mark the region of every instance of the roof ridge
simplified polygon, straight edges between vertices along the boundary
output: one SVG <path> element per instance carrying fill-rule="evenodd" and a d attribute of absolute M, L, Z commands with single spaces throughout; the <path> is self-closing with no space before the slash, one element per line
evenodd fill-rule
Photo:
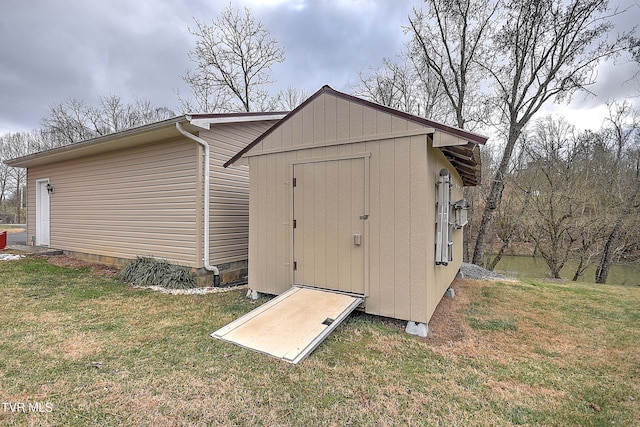
<path fill-rule="evenodd" d="M 488 138 L 478 134 L 424 118 L 417 116 L 386 106 L 335 90 L 326 83 L 317 91 L 285 116 L 266 131 L 223 164 L 225 168 L 234 163 L 247 152 L 277 129 L 295 114 L 322 94 L 329 93 L 340 98 L 363 105 L 427 126 L 432 127 L 439 131 L 459 137 L 465 138 L 476 144 L 485 144 Z"/>

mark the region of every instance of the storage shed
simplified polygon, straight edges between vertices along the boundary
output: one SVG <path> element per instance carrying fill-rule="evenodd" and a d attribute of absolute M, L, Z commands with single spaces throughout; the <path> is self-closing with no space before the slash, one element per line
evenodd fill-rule
<path fill-rule="evenodd" d="M 485 137 L 388 108 L 335 90 L 325 86 L 228 161 L 225 166 L 247 164 L 250 171 L 249 286 L 253 293 L 281 294 L 295 286 L 324 289 L 362 297 L 364 312 L 426 325 L 443 295 L 457 274 L 462 260 L 462 232 L 466 219 L 466 204 L 463 198 L 463 186 L 476 185 L 479 178 L 479 145 L 487 142 Z"/>
<path fill-rule="evenodd" d="M 59 249 L 70 255 L 101 262 L 120 264 L 137 256 L 150 256 L 193 268 L 222 274 L 222 281 L 232 281 L 246 274 L 248 243 L 248 171 L 246 167 L 223 168 L 223 162 L 256 138 L 283 117 L 284 113 L 239 113 L 235 114 L 198 114 L 186 115 L 7 161 L 10 166 L 27 168 L 27 243 Z"/>

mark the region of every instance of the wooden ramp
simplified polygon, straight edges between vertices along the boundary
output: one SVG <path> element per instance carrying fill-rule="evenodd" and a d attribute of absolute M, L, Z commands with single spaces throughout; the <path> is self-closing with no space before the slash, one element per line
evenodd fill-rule
<path fill-rule="evenodd" d="M 347 295 L 326 290 L 305 288 L 295 286 L 284 293 L 211 334 L 212 337 L 272 356 L 294 364 L 298 363 L 314 350 L 348 315 L 364 301 L 363 297 Z"/>

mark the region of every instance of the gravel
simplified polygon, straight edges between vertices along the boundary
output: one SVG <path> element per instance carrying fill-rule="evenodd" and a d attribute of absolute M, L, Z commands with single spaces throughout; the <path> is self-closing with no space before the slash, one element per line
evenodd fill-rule
<path fill-rule="evenodd" d="M 467 263 L 462 263 L 460 270 L 464 278 L 479 280 L 507 280 L 511 281 L 515 279 L 487 270 L 479 266 L 473 264 Z"/>
<path fill-rule="evenodd" d="M 0 261 L 14 261 L 19 259 L 23 257 L 23 255 L 5 254 L 0 254 Z"/>
<path fill-rule="evenodd" d="M 189 289 L 170 289 L 158 286 L 133 286 L 131 287 L 142 289 L 148 289 L 159 292 L 167 294 L 178 295 L 198 295 L 214 293 L 218 293 L 227 292 L 233 290 L 248 288 L 246 284 L 241 284 L 243 285 L 224 287 L 200 287 Z"/>

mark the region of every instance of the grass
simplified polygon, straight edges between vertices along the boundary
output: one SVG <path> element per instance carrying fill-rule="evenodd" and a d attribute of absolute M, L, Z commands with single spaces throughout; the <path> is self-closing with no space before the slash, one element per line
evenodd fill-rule
<path fill-rule="evenodd" d="M 40 412 L 12 412 L 0 405 L 0 425 L 156 425 L 296 425 L 453 425 L 476 426 L 535 425 L 640 425 L 640 288 L 536 280 L 516 283 L 456 281 L 456 299 L 443 299 L 431 323 L 427 340 L 405 335 L 402 322 L 357 313 L 349 317 L 308 359 L 295 366 L 209 338 L 210 333 L 261 303 L 247 300 L 242 291 L 203 295 L 169 295 L 131 288 L 116 280 L 92 274 L 90 270 L 54 266 L 41 259 L 27 258 L 17 261 L 0 263 L 0 402 L 39 404 Z"/>

